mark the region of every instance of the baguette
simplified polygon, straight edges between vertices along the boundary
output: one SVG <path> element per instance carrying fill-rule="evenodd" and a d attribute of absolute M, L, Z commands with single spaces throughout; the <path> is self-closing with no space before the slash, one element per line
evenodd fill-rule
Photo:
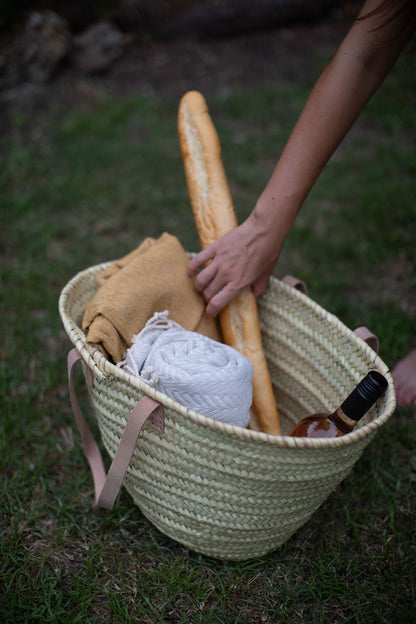
<path fill-rule="evenodd" d="M 228 184 L 222 161 L 220 141 L 204 98 L 199 92 L 191 91 L 182 96 L 178 114 L 178 130 L 189 196 L 201 247 L 205 248 L 238 225 Z M 253 378 L 253 406 L 255 414 L 251 418 L 249 427 L 274 435 L 280 435 L 281 431 L 278 414 L 269 373 L 263 351 L 256 301 L 251 289 L 248 287 L 220 312 L 219 319 L 224 342 L 236 349 L 251 361 L 254 369 Z"/>

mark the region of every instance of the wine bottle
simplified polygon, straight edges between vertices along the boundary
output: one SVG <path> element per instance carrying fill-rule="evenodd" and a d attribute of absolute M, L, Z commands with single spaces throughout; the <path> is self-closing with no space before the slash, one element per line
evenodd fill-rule
<path fill-rule="evenodd" d="M 320 438 L 331 438 L 344 435 L 352 431 L 357 423 L 385 391 L 388 385 L 386 378 L 376 370 L 371 370 L 359 383 L 351 393 L 333 413 L 324 413 L 314 414 L 306 417 L 299 422 L 293 430 L 290 435 L 297 437 Z"/>

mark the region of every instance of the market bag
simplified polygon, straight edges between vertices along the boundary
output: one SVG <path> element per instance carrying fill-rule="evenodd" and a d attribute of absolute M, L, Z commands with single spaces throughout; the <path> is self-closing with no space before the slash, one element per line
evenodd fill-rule
<path fill-rule="evenodd" d="M 392 416 L 396 403 L 392 379 L 387 367 L 369 344 L 305 294 L 284 281 L 271 278 L 268 291 L 257 301 L 263 342 L 284 436 L 273 436 L 213 420 L 186 408 L 155 390 L 142 380 L 109 362 L 99 350 L 88 345 L 81 324 L 85 308 L 97 290 L 97 278 L 109 262 L 82 271 L 65 286 L 58 302 L 64 327 L 74 347 L 67 356 L 72 407 L 94 479 L 96 506 L 112 508 L 121 486 L 125 487 L 144 516 L 163 533 L 189 548 L 205 555 L 228 560 L 243 560 L 261 556 L 283 544 L 313 513 L 348 474 L 378 430 Z M 287 435 L 298 421 L 308 414 L 335 409 L 372 367 L 386 376 L 389 383 L 386 393 L 365 416 L 354 431 L 342 437 L 331 439 L 293 438 Z M 113 461 L 106 475 L 99 449 L 79 409 L 72 381 L 73 366 L 78 360 L 82 362 L 103 444 Z"/>

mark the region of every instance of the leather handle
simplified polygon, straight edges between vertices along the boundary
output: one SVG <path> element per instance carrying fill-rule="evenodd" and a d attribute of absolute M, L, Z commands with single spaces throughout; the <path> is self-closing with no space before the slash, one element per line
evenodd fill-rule
<path fill-rule="evenodd" d="M 162 433 L 164 429 L 164 413 L 162 405 L 147 396 L 143 396 L 131 412 L 116 452 L 114 456 L 103 487 L 96 500 L 95 506 L 111 510 L 118 495 L 127 469 L 134 452 L 138 438 L 145 422 L 147 421 L 156 429 Z"/>
<path fill-rule="evenodd" d="M 292 287 L 298 290 L 304 294 L 306 295 L 308 294 L 308 290 L 307 286 L 305 282 L 295 277 L 290 275 L 286 275 L 282 280 L 283 282 Z"/>
<path fill-rule="evenodd" d="M 379 352 L 379 338 L 374 334 L 365 326 L 362 326 L 355 329 L 354 332 L 357 336 L 364 340 L 378 355 Z"/>
<path fill-rule="evenodd" d="M 95 492 L 100 492 L 104 485 L 106 476 L 101 454 L 97 444 L 89 429 L 81 410 L 77 399 L 73 382 L 73 370 L 75 365 L 81 358 L 79 353 L 74 347 L 68 354 L 67 362 L 68 368 L 68 377 L 70 400 L 75 421 L 80 435 L 84 453 L 89 463 L 93 478 Z M 94 382 L 92 378 L 88 373 L 87 378 L 90 384 Z"/>
<path fill-rule="evenodd" d="M 163 433 L 164 429 L 164 411 L 161 404 L 147 396 L 143 396 L 131 411 L 118 447 L 107 474 L 106 474 L 101 454 L 98 446 L 89 429 L 78 403 L 73 382 L 73 369 L 76 363 L 82 359 L 79 353 L 74 347 L 68 354 L 68 376 L 70 400 L 74 416 L 81 439 L 84 452 L 90 466 L 94 482 L 95 498 L 94 507 L 100 507 L 111 510 L 120 491 L 123 480 L 135 448 L 139 436 L 144 424 L 148 421 L 152 427 Z M 93 385 L 93 376 L 89 374 L 87 369 L 87 380 L 89 384 Z"/>

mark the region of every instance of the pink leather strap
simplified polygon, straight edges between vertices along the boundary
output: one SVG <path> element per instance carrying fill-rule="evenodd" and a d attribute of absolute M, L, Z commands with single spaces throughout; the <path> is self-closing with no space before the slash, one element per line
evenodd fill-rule
<path fill-rule="evenodd" d="M 103 487 L 96 500 L 96 506 L 111 510 L 120 491 L 123 479 L 135 449 L 137 441 L 143 426 L 147 420 L 156 430 L 163 432 L 164 428 L 164 413 L 162 405 L 147 396 L 143 396 L 131 412 L 124 431 L 110 467 Z"/>
<path fill-rule="evenodd" d="M 67 358 L 68 370 L 69 392 L 73 413 L 80 435 L 84 453 L 89 463 L 93 478 L 95 492 L 100 492 L 104 485 L 106 476 L 104 466 L 99 448 L 89 429 L 79 406 L 74 387 L 73 380 L 73 371 L 74 365 L 82 358 L 74 347 L 69 353 Z M 88 375 L 90 385 L 91 383 L 91 375 Z"/>
<path fill-rule="evenodd" d="M 379 352 L 379 341 L 378 337 L 374 334 L 366 327 L 362 326 L 355 329 L 354 333 L 362 339 L 378 354 Z"/>
<path fill-rule="evenodd" d="M 73 367 L 82 358 L 75 348 L 68 353 L 68 375 L 70 399 L 74 416 L 80 435 L 84 452 L 89 463 L 93 478 L 95 493 L 95 501 L 94 506 L 111 510 L 119 493 L 124 477 L 132 456 L 139 436 L 143 426 L 147 420 L 157 431 L 164 432 L 164 411 L 161 404 L 147 396 L 141 398 L 131 412 L 124 431 L 108 472 L 106 476 L 102 458 L 99 448 L 90 431 L 78 403 L 73 382 Z M 91 371 L 87 366 L 87 381 L 92 387 L 93 383 L 93 376 Z"/>
<path fill-rule="evenodd" d="M 285 283 L 290 286 L 291 286 L 306 295 L 308 294 L 308 291 L 307 286 L 305 282 L 295 277 L 290 275 L 287 275 L 281 280 Z"/>

